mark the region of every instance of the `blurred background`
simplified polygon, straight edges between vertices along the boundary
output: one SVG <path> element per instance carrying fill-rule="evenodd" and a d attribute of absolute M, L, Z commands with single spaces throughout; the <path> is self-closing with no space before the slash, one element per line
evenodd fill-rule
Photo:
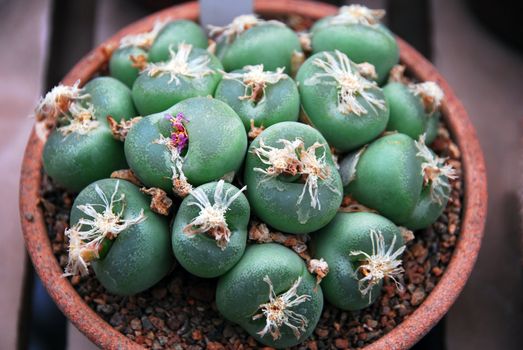
<path fill-rule="evenodd" d="M 374 8 L 388 9 L 387 21 L 392 30 L 412 44 L 433 62 L 454 89 L 467 110 L 475 126 L 486 157 L 489 183 L 489 211 L 484 241 L 476 267 L 464 291 L 446 317 L 417 348 L 424 349 L 523 349 L 523 269 L 520 207 L 522 158 L 521 138 L 523 110 L 523 30 L 519 21 L 523 9 L 520 1 L 499 0 L 495 2 L 482 0 L 368 0 L 355 2 Z M 0 0 L 0 174 L 2 181 L 0 188 L 1 208 L 0 281 L 0 349 L 94 349 L 93 345 L 65 320 L 49 298 L 34 273 L 25 253 L 18 216 L 18 185 L 21 159 L 33 122 L 31 112 L 40 95 L 58 82 L 80 57 L 125 25 L 145 15 L 175 3 L 171 0 L 75 0 Z M 347 3 L 342 1 L 328 1 L 338 5 Z"/>

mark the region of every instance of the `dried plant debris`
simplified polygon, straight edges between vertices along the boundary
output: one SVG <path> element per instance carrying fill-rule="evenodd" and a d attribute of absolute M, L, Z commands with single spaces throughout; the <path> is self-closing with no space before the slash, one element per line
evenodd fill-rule
<path fill-rule="evenodd" d="M 110 177 L 112 178 L 125 180 L 130 182 L 137 186 L 142 187 L 143 185 L 141 182 L 131 169 L 124 169 L 120 170 L 117 170 L 111 173 Z"/>
<path fill-rule="evenodd" d="M 161 215 L 168 216 L 173 203 L 172 199 L 168 197 L 166 192 L 159 188 L 148 188 L 142 187 L 140 190 L 141 192 L 151 196 L 151 200 L 150 207 L 152 211 Z"/>
<path fill-rule="evenodd" d="M 107 116 L 107 120 L 109 124 L 112 134 L 115 139 L 123 142 L 125 139 L 132 126 L 134 125 L 142 119 L 142 117 L 137 117 L 130 119 L 132 120 L 127 120 L 123 119 L 118 122 L 111 116 Z"/>

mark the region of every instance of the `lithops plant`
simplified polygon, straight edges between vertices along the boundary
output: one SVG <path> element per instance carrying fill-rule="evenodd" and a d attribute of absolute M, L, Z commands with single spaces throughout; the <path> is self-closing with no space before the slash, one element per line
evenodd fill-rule
<path fill-rule="evenodd" d="M 85 188 L 75 199 L 70 217 L 70 226 L 65 233 L 68 240 L 69 260 L 64 272 L 66 276 L 85 275 L 89 273 L 88 267 L 92 266 L 98 280 L 109 292 L 121 295 L 132 295 L 151 287 L 167 274 L 173 266 L 174 261 L 170 247 L 168 224 L 166 219 L 152 212 L 149 208 L 149 199 L 134 185 L 124 180 L 104 179 L 93 183 Z"/>
<path fill-rule="evenodd" d="M 138 112 L 143 116 L 162 111 L 187 98 L 199 96 L 212 96 L 218 83 L 221 79 L 220 71 L 223 67 L 217 58 L 206 50 L 194 47 L 189 44 L 182 43 L 176 48 L 169 48 L 170 58 L 166 61 L 147 64 L 135 82 L 132 88 L 132 96 Z"/>
<path fill-rule="evenodd" d="M 279 68 L 275 71 L 264 70 L 264 65 L 260 64 L 255 66 L 245 66 L 243 69 L 225 73 L 215 92 L 215 98 L 225 102 L 235 110 L 242 120 L 246 129 L 251 131 L 253 136 L 262 129 L 283 121 L 298 121 L 300 106 L 300 96 L 295 82 L 284 72 L 284 68 Z"/>
<path fill-rule="evenodd" d="M 357 63 L 368 62 L 374 66 L 377 74 L 375 79 L 381 83 L 387 80 L 389 70 L 399 61 L 399 50 L 394 36 L 380 21 L 385 14 L 385 10 L 372 10 L 360 5 L 342 6 L 337 15 L 326 17 L 316 22 L 311 29 L 311 44 L 314 53 L 325 51 L 339 50 L 347 55 L 353 61 Z"/>
<path fill-rule="evenodd" d="M 383 91 L 388 103 L 390 110 L 390 115 L 387 130 L 401 132 L 415 139 L 426 133 L 428 137 L 426 141 L 430 144 L 434 140 L 436 136 L 439 123 L 439 111 L 444 95 L 442 90 L 435 82 L 409 83 L 393 80 L 383 87 Z"/>
<path fill-rule="evenodd" d="M 125 141 L 125 154 L 130 167 L 142 182 L 149 187 L 158 187 L 184 197 L 191 191 L 192 187 L 216 180 L 226 176 L 230 177 L 240 169 L 247 147 L 247 137 L 245 129 L 239 117 L 228 105 L 216 99 L 204 97 L 195 97 L 183 101 L 165 111 L 145 117 L 132 127 Z"/>
<path fill-rule="evenodd" d="M 225 273 L 239 261 L 245 250 L 247 239 L 247 227 L 250 216 L 250 208 L 246 197 L 242 193 L 246 188 L 239 189 L 221 179 L 220 181 L 205 184 L 193 190 L 182 202 L 175 218 L 172 229 L 172 247 L 177 260 L 187 270 L 193 274 L 202 277 L 216 277 Z"/>
<path fill-rule="evenodd" d="M 298 71 L 297 77 L 303 109 L 307 120 L 324 135 L 330 145 L 343 152 L 350 151 L 371 141 L 377 137 L 385 130 L 389 116 L 389 109 L 382 90 L 377 85 L 374 81 L 370 80 L 365 77 L 373 74 L 373 67 L 367 64 L 358 65 L 350 61 L 347 55 L 339 51 L 319 52 L 308 58 Z"/>
<path fill-rule="evenodd" d="M 250 145 L 245 164 L 244 175 L 245 184 L 249 187 L 248 195 L 249 201 L 254 212 L 258 217 L 277 229 L 286 232 L 301 234 L 314 231 L 324 226 L 333 218 L 341 203 L 342 197 L 342 186 L 340 177 L 334 163 L 328 144 L 318 131 L 307 125 L 295 122 L 283 122 L 274 125 L 263 131 Z"/>
<path fill-rule="evenodd" d="M 340 212 L 327 226 L 314 234 L 315 257 L 324 259 L 329 267 L 329 272 L 322 282 L 322 289 L 327 300 L 334 305 L 344 310 L 358 310 L 368 306 L 376 300 L 380 293 L 383 279 L 388 278 L 395 282 L 397 287 L 401 289 L 400 279 L 403 272 L 401 257 L 405 247 L 400 229 L 392 222 L 381 216 L 373 213 L 363 212 L 348 213 Z"/>
<path fill-rule="evenodd" d="M 415 142 L 407 135 L 396 133 L 381 137 L 362 149 L 347 156 L 340 162 L 340 171 L 345 191 L 361 204 L 376 210 L 382 215 L 399 225 L 405 223 L 409 218 L 419 200 L 423 179 L 421 172 L 421 160 L 417 155 L 418 151 Z"/>
<path fill-rule="evenodd" d="M 296 33 L 289 28 L 284 23 L 274 20 L 266 21 L 254 15 L 243 15 L 235 18 L 231 23 L 224 27 L 210 26 L 210 36 L 216 40 L 216 54 L 223 64 L 226 71 L 241 69 L 245 66 L 263 64 L 266 70 L 275 71 L 280 67 L 284 67 L 289 74 L 295 71 L 297 65 L 303 57 L 300 41 Z"/>
<path fill-rule="evenodd" d="M 295 252 L 278 244 L 270 243 L 248 247 L 242 259 L 226 274 L 219 279 L 216 294 L 216 305 L 221 314 L 230 321 L 238 324 L 257 340 L 264 344 L 278 348 L 283 348 L 292 346 L 302 342 L 311 335 L 320 317 L 323 306 L 323 296 L 321 287 L 317 285 L 316 280 L 307 270 L 305 263 Z"/>
<path fill-rule="evenodd" d="M 123 151 L 123 145 L 113 138 L 106 118 L 110 116 L 115 120 L 130 119 L 136 115 L 129 88 L 117 80 L 109 77 L 100 77 L 92 80 L 83 88 L 79 88 L 79 82 L 71 86 L 60 85 L 54 88 L 41 99 L 36 111 L 37 118 L 57 125 L 51 132 L 44 147 L 43 158 L 44 171 L 59 184 L 72 191 L 77 192 L 92 182 L 109 176 L 112 171 L 127 167 Z"/>
<path fill-rule="evenodd" d="M 110 75 L 121 81 L 131 87 L 138 76 L 141 70 L 145 68 L 148 62 L 156 62 L 169 60 L 170 48 L 177 48 L 179 44 L 183 43 L 204 49 L 207 47 L 207 38 L 201 27 L 192 21 L 184 20 L 169 21 L 158 21 L 150 31 L 125 36 L 120 40 L 118 48 L 112 52 L 109 62 L 109 67 Z"/>

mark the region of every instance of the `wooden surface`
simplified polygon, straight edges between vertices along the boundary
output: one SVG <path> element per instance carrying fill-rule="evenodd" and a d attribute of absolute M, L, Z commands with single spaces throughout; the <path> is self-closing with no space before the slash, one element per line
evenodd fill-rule
<path fill-rule="evenodd" d="M 521 290 L 520 240 L 516 197 L 520 174 L 520 127 L 523 114 L 523 94 L 520 86 L 523 76 L 523 65 L 521 58 L 496 41 L 471 18 L 459 2 L 450 0 L 433 0 L 434 28 L 434 56 L 436 65 L 454 88 L 469 112 L 477 129 L 486 155 L 490 181 L 490 212 L 485 240 L 478 264 L 466 289 L 448 316 L 447 341 L 449 349 L 523 349 L 521 326 L 523 322 Z M 23 266 L 23 248 L 18 226 L 16 198 L 20 159 L 32 120 L 25 117 L 30 113 L 42 85 L 42 69 L 45 57 L 44 50 L 48 16 L 47 1 L 28 1 L 18 2 L 4 0 L 0 5 L 0 41 L 7 49 L 1 51 L 0 82 L 0 157 L 4 182 L 0 194 L 4 199 L 1 212 L 3 222 L 1 255 L 4 259 L 0 269 L 0 276 L 3 282 L 0 297 L 0 308 L 10 317 L 4 317 L 0 326 L 0 349 L 14 349 L 17 312 L 19 308 L 21 281 Z M 95 42 L 100 42 L 125 24 L 142 16 L 142 10 L 123 0 L 101 1 L 96 10 Z M 71 349 L 89 349 L 94 347 L 75 331 L 71 331 L 69 342 Z"/>

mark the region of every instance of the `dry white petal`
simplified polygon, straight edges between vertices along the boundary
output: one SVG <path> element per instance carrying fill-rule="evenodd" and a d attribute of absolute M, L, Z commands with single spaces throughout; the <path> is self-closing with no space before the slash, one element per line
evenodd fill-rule
<path fill-rule="evenodd" d="M 69 111 L 69 107 L 72 102 L 86 99 L 90 97 L 89 94 L 85 93 L 82 88 L 79 88 L 80 80 L 78 80 L 71 86 L 60 84 L 56 86 L 43 97 L 41 97 L 35 109 L 35 115 L 39 121 L 46 119 L 56 119 L 61 114 L 63 114 Z"/>
<path fill-rule="evenodd" d="M 358 281 L 359 290 L 363 296 L 368 295 L 370 303 L 372 299 L 372 288 L 377 285 L 386 277 L 392 279 L 395 283 L 398 289 L 404 288 L 397 279 L 403 274 L 404 270 L 402 266 L 402 262 L 400 258 L 406 247 L 404 244 L 394 252 L 392 251 L 396 241 L 395 235 L 388 249 L 386 249 L 385 242 L 383 235 L 380 230 L 370 230 L 370 236 L 372 247 L 372 252 L 370 255 L 363 251 L 351 251 L 350 256 L 363 256 L 363 263 L 358 267 L 357 272 L 360 272 L 363 277 Z"/>
<path fill-rule="evenodd" d="M 226 221 L 225 216 L 231 205 L 242 193 L 247 187 L 245 186 L 241 189 L 231 196 L 230 195 L 236 188 L 231 186 L 227 191 L 223 192 L 224 180 L 220 180 L 216 185 L 214 196 L 214 203 L 212 204 L 204 191 L 200 188 L 194 189 L 190 193 L 196 200 L 187 204 L 197 206 L 200 210 L 198 215 L 188 224 L 183 228 L 183 232 L 187 234 L 192 235 L 203 233 L 209 233 L 216 241 L 218 246 L 223 250 L 226 248 L 230 240 L 231 232 Z"/>
<path fill-rule="evenodd" d="M 119 44 L 119 48 L 134 47 L 138 47 L 146 50 L 150 49 L 159 32 L 161 31 L 168 22 L 169 21 L 156 21 L 153 27 L 150 31 L 142 33 L 137 34 L 133 34 L 125 36 L 121 39 Z"/>
<path fill-rule="evenodd" d="M 80 135 L 84 135 L 88 134 L 92 131 L 99 127 L 100 123 L 96 119 L 94 115 L 94 108 L 92 104 L 86 102 L 86 108 L 79 102 L 72 102 L 69 107 L 68 120 L 69 118 L 69 124 L 58 127 L 57 130 L 61 132 L 65 136 L 75 133 Z"/>
<path fill-rule="evenodd" d="M 241 83 L 245 87 L 244 95 L 239 97 L 240 100 L 249 99 L 256 101 L 260 104 L 265 101 L 266 93 L 266 89 L 268 85 L 273 85 L 279 82 L 281 80 L 289 77 L 283 73 L 286 67 L 278 68 L 275 72 L 271 71 L 264 71 L 264 67 L 261 63 L 260 65 L 248 65 L 243 68 L 244 72 L 239 72 L 223 73 L 223 79 L 230 80 L 235 80 Z"/>
<path fill-rule="evenodd" d="M 171 160 L 173 164 L 171 167 L 172 174 L 173 192 L 181 197 L 185 197 L 192 191 L 193 187 L 188 181 L 183 171 L 183 165 L 184 159 L 179 152 L 177 148 L 173 143 L 171 139 L 163 136 L 161 133 L 159 139 L 153 141 L 153 143 L 163 145 L 166 147 L 170 154 Z"/>
<path fill-rule="evenodd" d="M 300 277 L 296 280 L 290 289 L 277 297 L 274 291 L 273 285 L 268 275 L 266 275 L 263 280 L 269 285 L 269 302 L 259 306 L 260 313 L 253 316 L 253 321 L 263 317 L 266 317 L 266 326 L 258 333 L 262 338 L 269 332 L 275 341 L 281 337 L 280 328 L 284 326 L 290 327 L 297 339 L 305 332 L 308 324 L 308 319 L 304 316 L 295 312 L 290 309 L 300 304 L 311 300 L 311 295 L 297 295 L 297 290 L 301 282 L 302 278 Z"/>
<path fill-rule="evenodd" d="M 380 23 L 380 21 L 385 15 L 386 11 L 381 9 L 373 10 L 368 8 L 364 6 L 358 5 L 350 5 L 348 6 L 343 6 L 339 9 L 339 13 L 328 20 L 330 25 L 335 25 L 342 24 L 340 25 L 351 24 L 360 24 L 372 26 Z"/>
<path fill-rule="evenodd" d="M 431 81 L 421 83 L 407 85 L 414 95 L 421 97 L 427 111 L 431 113 L 435 112 L 440 107 L 444 97 L 444 93 L 437 83 Z"/>
<path fill-rule="evenodd" d="M 227 25 L 222 27 L 218 26 L 208 25 L 209 32 L 209 36 L 217 41 L 218 41 L 225 37 L 227 43 L 229 44 L 233 42 L 236 37 L 240 35 L 245 31 L 249 29 L 262 23 L 269 23 L 278 25 L 285 26 L 284 24 L 278 21 L 274 20 L 266 21 L 257 17 L 258 16 L 251 14 L 246 15 L 241 15 L 234 18 L 232 22 Z"/>
<path fill-rule="evenodd" d="M 377 113 L 377 108 L 385 111 L 386 105 L 384 100 L 376 97 L 374 93 L 367 90 L 375 90 L 377 86 L 376 82 L 367 80 L 358 73 L 357 67 L 353 67 L 347 55 L 337 50 L 334 57 L 330 52 L 324 52 L 322 56 L 314 59 L 313 64 L 324 71 L 321 73 L 316 73 L 311 77 L 305 80 L 304 84 L 308 86 L 317 85 L 321 85 L 336 86 L 338 90 L 338 110 L 344 114 L 354 114 L 358 116 L 365 115 L 369 113 L 367 109 L 358 101 L 359 97 L 363 98 L 374 112 Z"/>
<path fill-rule="evenodd" d="M 298 199 L 297 205 L 301 203 L 307 190 L 311 200 L 311 207 L 321 210 L 321 204 L 319 200 L 318 185 L 318 180 L 325 180 L 331 174 L 325 160 L 326 154 L 325 145 L 315 142 L 314 144 L 306 149 L 303 146 L 299 153 L 300 163 L 301 164 L 299 174 L 305 175 L 306 179 L 305 185 L 301 194 Z M 323 148 L 323 154 L 318 158 L 316 155 L 316 149 Z"/>
<path fill-rule="evenodd" d="M 171 77 L 168 82 L 169 84 L 174 81 L 176 85 L 180 84 L 180 77 L 199 79 L 204 77 L 207 75 L 216 73 L 215 71 L 209 67 L 210 59 L 207 55 L 203 54 L 190 60 L 189 57 L 193 47 L 189 44 L 182 43 L 178 46 L 178 50 L 175 52 L 169 47 L 170 57 L 169 61 L 154 63 L 148 63 L 143 72 L 151 77 L 163 76 L 167 74 Z"/>
<path fill-rule="evenodd" d="M 300 163 L 298 156 L 298 150 L 303 147 L 303 140 L 296 138 L 293 142 L 283 139 L 277 141 L 283 145 L 283 148 L 272 147 L 265 144 L 263 138 L 260 138 L 260 146 L 253 149 L 253 153 L 265 164 L 270 166 L 265 169 L 259 168 L 254 168 L 254 171 L 260 172 L 264 174 L 268 177 L 275 177 L 281 174 L 286 174 L 294 176 L 298 174 L 298 167 Z"/>
<path fill-rule="evenodd" d="M 425 185 L 430 184 L 431 198 L 433 201 L 441 205 L 449 197 L 448 193 L 450 189 L 450 185 L 449 180 L 456 179 L 457 175 L 455 170 L 451 165 L 446 163 L 447 158 L 441 158 L 436 155 L 426 146 L 425 142 L 426 134 L 420 136 L 419 140 L 414 142 L 419 152 L 416 155 L 422 158 L 421 173 L 424 179 Z"/>

